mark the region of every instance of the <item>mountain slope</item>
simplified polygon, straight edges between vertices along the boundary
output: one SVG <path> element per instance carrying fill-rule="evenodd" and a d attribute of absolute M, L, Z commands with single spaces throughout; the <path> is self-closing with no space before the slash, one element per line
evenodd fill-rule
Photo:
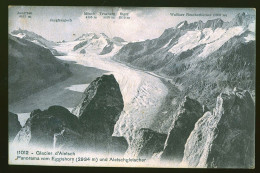
<path fill-rule="evenodd" d="M 203 108 L 200 104 L 200 103 L 195 100 L 188 98 L 190 97 L 185 97 L 182 102 L 179 106 L 177 113 L 174 117 L 170 130 L 167 137 L 161 157 L 162 160 L 168 160 L 173 161 L 175 165 L 176 164 L 182 161 L 184 149 L 184 146 L 189 135 L 193 129 L 196 122 L 203 114 Z"/>
<path fill-rule="evenodd" d="M 9 35 L 8 42 L 9 51 L 8 58 L 8 83 L 9 103 L 11 103 L 19 100 L 53 84 L 60 81 L 64 80 L 69 77 L 71 73 L 68 67 L 67 67 L 55 58 L 49 50 L 29 41 Z"/>
<path fill-rule="evenodd" d="M 17 134 L 21 129 L 22 128 L 19 122 L 18 117 L 16 114 L 9 112 L 8 113 L 8 141 L 11 141 L 11 143 Z"/>
<path fill-rule="evenodd" d="M 207 112 L 198 120 L 185 145 L 184 156 L 182 162 L 183 166 L 196 167 L 202 167 L 233 168 L 253 168 L 255 160 L 255 126 L 254 128 L 255 120 L 255 112 L 254 114 L 255 107 L 251 95 L 246 91 L 240 90 L 235 88 L 234 91 L 226 93 L 221 93 L 217 98 L 216 106 L 212 112 Z"/>
<path fill-rule="evenodd" d="M 16 37 L 21 38 L 34 43 L 45 48 L 49 49 L 52 53 L 54 55 L 63 55 L 52 47 L 59 45 L 58 44 L 52 41 L 50 41 L 35 33 L 30 31 L 24 30 L 23 30 L 19 28 L 18 30 L 15 30 L 11 32 L 11 36 L 12 35 Z"/>
<path fill-rule="evenodd" d="M 250 91 L 254 96 L 255 72 L 255 33 L 254 29 L 255 25 L 254 17 L 243 13 L 237 15 L 231 22 L 225 22 L 220 19 L 209 20 L 204 23 L 200 21 L 188 24 L 187 21 L 182 22 L 173 28 L 166 29 L 162 35 L 158 38 L 141 42 L 129 43 L 121 48 L 119 52 L 114 57 L 114 59 L 135 67 L 146 70 L 152 71 L 162 76 L 172 78 L 174 82 L 182 91 L 181 98 L 187 95 L 212 108 L 214 105 L 214 99 L 221 92 L 225 90 L 231 90 L 235 87 L 239 87 Z"/>

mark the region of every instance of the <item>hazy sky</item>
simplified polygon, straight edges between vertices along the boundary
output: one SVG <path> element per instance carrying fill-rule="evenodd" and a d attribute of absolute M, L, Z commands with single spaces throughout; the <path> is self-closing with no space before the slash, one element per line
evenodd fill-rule
<path fill-rule="evenodd" d="M 104 33 L 110 37 L 118 36 L 128 41 L 135 41 L 155 38 L 161 35 L 165 29 L 176 26 L 179 22 L 186 20 L 188 23 L 200 20 L 205 21 L 216 18 L 221 18 L 225 21 L 230 21 L 236 14 L 244 12 L 255 15 L 255 9 L 232 8 L 234 9 L 226 8 L 169 8 L 145 8 L 141 7 L 137 8 L 103 7 L 53 7 L 19 6 L 11 6 L 9 9 L 9 32 L 20 28 L 32 31 L 50 40 L 55 41 L 67 40 L 67 41 L 75 39 L 84 33 L 91 32 L 100 33 Z M 106 13 L 115 13 L 115 19 L 103 19 L 99 12 Z M 87 12 L 91 13 L 95 11 L 97 19 L 87 19 L 83 12 Z M 31 12 L 31 18 L 23 18 L 19 17 L 21 12 Z M 201 16 L 203 17 L 187 16 L 186 13 L 195 14 L 211 14 L 211 17 Z M 50 19 L 71 19 L 72 22 L 50 22 Z M 119 19 L 120 13 L 129 13 L 130 19 Z M 172 16 L 171 13 L 185 14 L 184 16 Z M 221 14 L 221 17 L 212 16 L 214 14 Z"/>

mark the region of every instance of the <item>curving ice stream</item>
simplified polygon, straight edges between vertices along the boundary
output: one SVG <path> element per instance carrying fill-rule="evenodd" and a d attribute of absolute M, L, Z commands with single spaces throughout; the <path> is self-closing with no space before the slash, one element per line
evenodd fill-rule
<path fill-rule="evenodd" d="M 155 116 L 158 116 L 158 111 L 162 103 L 168 92 L 167 88 L 158 77 L 148 73 L 135 69 L 129 67 L 120 63 L 113 61 L 111 58 L 116 52 L 118 49 L 106 55 L 98 55 L 94 53 L 87 53 L 83 55 L 73 51 L 72 50 L 74 46 L 78 42 L 70 42 L 66 43 L 63 43 L 54 48 L 61 52 L 66 52 L 68 56 L 57 56 L 57 58 L 67 61 L 74 61 L 78 64 L 90 67 L 93 67 L 107 71 L 107 74 L 113 74 L 118 82 L 123 96 L 124 104 L 124 108 L 116 125 L 114 129 L 114 136 L 123 136 L 130 137 L 129 134 L 134 130 L 140 128 L 150 128 L 156 119 Z"/>
<path fill-rule="evenodd" d="M 70 68 L 73 74 L 72 76 L 65 80 L 43 90 L 15 103 L 9 104 L 9 111 L 16 113 L 21 124 L 23 126 L 30 116 L 30 112 L 36 109 L 46 109 L 50 106 L 55 105 L 60 105 L 67 108 L 71 111 L 77 104 L 81 98 L 82 94 L 89 84 L 97 77 L 106 74 L 113 74 L 119 84 L 124 102 L 124 108 L 114 129 L 114 136 L 124 136 L 129 140 L 131 140 L 131 134 L 133 130 L 141 128 L 149 128 L 156 131 L 160 131 L 161 126 L 166 127 L 162 132 L 167 134 L 167 125 L 161 123 L 167 122 L 167 117 L 170 115 L 164 114 L 169 110 L 162 110 L 160 109 L 165 100 L 167 94 L 171 92 L 161 80 L 162 77 L 158 76 L 155 74 L 133 68 L 112 60 L 113 55 L 121 48 L 117 46 L 111 53 L 104 55 L 99 55 L 96 53 L 91 53 L 81 54 L 72 50 L 74 46 L 80 42 L 76 41 L 70 42 L 60 43 L 58 46 L 54 47 L 57 51 L 66 53 L 66 56 L 55 56 L 59 59 L 65 61 L 70 64 Z"/>

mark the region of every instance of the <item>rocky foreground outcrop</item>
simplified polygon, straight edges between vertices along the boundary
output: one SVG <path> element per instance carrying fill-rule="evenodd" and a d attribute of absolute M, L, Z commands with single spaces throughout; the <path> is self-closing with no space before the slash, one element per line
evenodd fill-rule
<path fill-rule="evenodd" d="M 176 164 L 182 161 L 183 156 L 184 152 L 184 146 L 191 132 L 194 128 L 194 126 L 197 121 L 203 114 L 203 108 L 199 102 L 195 100 L 188 97 L 185 97 L 183 101 L 180 105 L 178 109 L 177 113 L 174 117 L 174 119 L 172 125 L 168 134 L 167 138 L 162 155 L 161 156 L 161 160 L 174 161 L 175 165 Z"/>
<path fill-rule="evenodd" d="M 167 136 L 166 134 L 162 134 L 146 128 L 142 128 L 142 129 L 135 130 L 132 137 L 132 140 L 127 151 L 125 155 L 128 156 L 138 158 L 143 158 L 150 159 L 153 155 L 153 154 L 161 152 L 163 150 L 165 141 Z"/>
<path fill-rule="evenodd" d="M 113 75 L 103 75 L 92 82 L 85 91 L 79 105 L 73 110 L 74 114 L 70 113 L 66 108 L 59 106 L 52 106 L 43 111 L 39 110 L 34 110 L 31 114 L 25 125 L 16 137 L 15 143 L 22 143 L 28 145 L 33 145 L 45 147 L 53 147 L 59 149 L 78 149 L 88 151 L 122 154 L 127 150 L 128 145 L 124 137 L 113 137 L 112 135 L 115 124 L 124 106 L 122 96 L 118 84 Z"/>
<path fill-rule="evenodd" d="M 101 148 L 106 148 L 111 139 L 110 139 L 113 133 L 114 126 L 119 118 L 120 114 L 124 107 L 122 95 L 118 84 L 116 80 L 113 75 L 104 75 L 99 77 L 90 84 L 83 94 L 82 99 L 79 104 L 72 112 L 79 117 L 79 121 L 82 123 L 82 127 L 84 130 L 84 134 L 90 139 L 87 141 L 92 141 L 88 144 L 91 146 Z"/>
<path fill-rule="evenodd" d="M 20 142 L 27 145 L 35 145 L 41 147 L 53 147 L 54 143 L 55 136 L 60 133 L 67 132 L 68 130 L 80 134 L 81 132 L 80 124 L 78 118 L 74 115 L 69 112 L 66 108 L 59 106 L 51 106 L 46 110 L 42 111 L 40 110 L 36 110 L 31 113 L 30 116 L 25 125 L 16 137 L 16 141 L 14 142 Z"/>
<path fill-rule="evenodd" d="M 223 93 L 218 96 L 216 106 L 212 113 L 207 111 L 197 122 L 194 129 L 190 135 L 185 146 L 183 162 L 181 163 L 183 166 L 196 167 L 207 167 L 230 168 L 236 167 L 237 168 L 253 168 L 255 155 L 254 154 L 255 149 L 254 133 L 255 125 L 254 117 L 255 105 L 249 92 L 235 89 L 232 93 Z"/>
<path fill-rule="evenodd" d="M 9 141 L 13 141 L 13 140 L 17 134 L 21 129 L 22 128 L 19 121 L 18 120 L 18 115 L 10 112 L 8 112 L 8 139 Z"/>

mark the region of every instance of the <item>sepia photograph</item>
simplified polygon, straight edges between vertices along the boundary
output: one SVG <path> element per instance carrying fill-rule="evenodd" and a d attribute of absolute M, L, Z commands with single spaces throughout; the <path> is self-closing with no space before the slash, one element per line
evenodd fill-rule
<path fill-rule="evenodd" d="M 9 5 L 8 10 L 8 164 L 13 165 L 74 166 L 81 167 L 131 167 L 154 168 L 232 168 L 255 169 L 255 102 L 256 70 L 256 8 L 250 8 L 143 7 L 73 6 L 18 6 Z"/>

